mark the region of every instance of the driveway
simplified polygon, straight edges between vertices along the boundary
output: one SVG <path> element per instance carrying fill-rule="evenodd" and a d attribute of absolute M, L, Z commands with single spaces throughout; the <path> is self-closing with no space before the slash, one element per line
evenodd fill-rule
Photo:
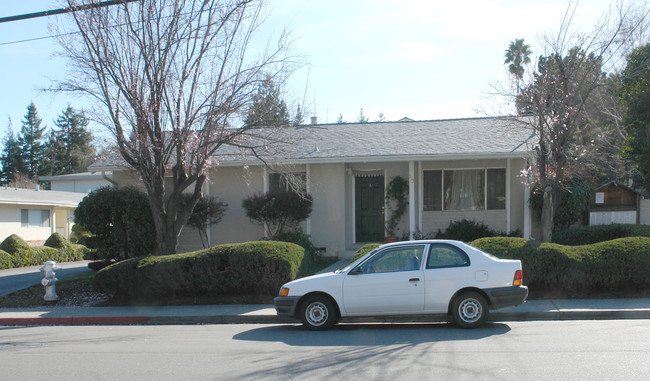
<path fill-rule="evenodd" d="M 28 287 L 40 283 L 42 276 L 39 270 L 41 266 L 31 266 L 29 267 L 18 268 L 12 269 L 0 270 L 0 297 Z M 90 261 L 80 261 L 76 262 L 56 263 L 61 269 L 56 272 L 56 278 L 61 279 L 74 276 L 91 271 L 87 266 Z"/>

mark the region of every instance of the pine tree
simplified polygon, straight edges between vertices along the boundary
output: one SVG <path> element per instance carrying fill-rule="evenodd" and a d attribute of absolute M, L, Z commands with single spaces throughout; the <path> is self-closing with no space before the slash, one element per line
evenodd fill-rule
<path fill-rule="evenodd" d="M 36 107 L 33 102 L 27 108 L 27 113 L 24 118 L 20 134 L 18 141 L 22 151 L 22 159 L 24 166 L 24 174 L 31 179 L 36 177 L 39 173 L 39 169 L 45 156 L 45 146 L 42 140 L 45 127 L 41 127 L 42 119 L 38 117 Z"/>
<path fill-rule="evenodd" d="M 281 98 L 280 91 L 276 88 L 272 78 L 268 75 L 265 80 L 258 86 L 258 92 L 254 95 L 252 103 L 245 118 L 244 122 L 247 127 L 252 127 L 286 126 L 290 124 L 290 116 L 285 103 Z"/>
<path fill-rule="evenodd" d="M 5 185 L 14 181 L 14 174 L 23 171 L 23 166 L 21 154 L 21 149 L 19 141 L 15 138 L 10 126 L 9 127 L 8 132 L 3 142 L 3 147 L 2 154 L 0 157 L 0 162 L 2 166 L 2 169 L 0 173 L 0 183 Z"/>
<path fill-rule="evenodd" d="M 298 105 L 292 121 L 292 125 L 294 126 L 298 126 L 303 124 L 304 122 L 304 118 L 302 110 L 300 105 Z"/>
<path fill-rule="evenodd" d="M 48 150 L 47 156 L 53 160 L 48 169 L 50 173 L 54 175 L 76 173 L 85 171 L 94 159 L 96 153 L 95 148 L 91 145 L 93 137 L 91 132 L 87 130 L 88 120 L 83 111 L 77 111 L 69 105 L 59 116 L 55 122 L 57 129 L 51 133 L 47 146 Z"/>

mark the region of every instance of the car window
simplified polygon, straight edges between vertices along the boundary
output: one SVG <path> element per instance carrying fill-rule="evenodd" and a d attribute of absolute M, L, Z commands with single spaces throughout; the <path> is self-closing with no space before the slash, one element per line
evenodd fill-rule
<path fill-rule="evenodd" d="M 468 256 L 458 248 L 450 245 L 443 245 L 433 244 L 431 246 L 427 263 L 427 268 L 455 267 L 468 266 L 470 264 Z"/>
<path fill-rule="evenodd" d="M 359 267 L 361 273 L 378 273 L 402 271 L 408 271 L 419 270 L 423 255 L 424 246 L 420 245 L 394 248 L 387 249 L 380 252 L 370 258 Z"/>

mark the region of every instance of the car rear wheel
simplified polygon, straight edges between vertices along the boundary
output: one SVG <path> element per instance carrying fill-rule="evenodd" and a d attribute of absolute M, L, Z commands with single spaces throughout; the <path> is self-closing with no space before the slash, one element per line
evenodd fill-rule
<path fill-rule="evenodd" d="M 326 330 L 335 324 L 337 319 L 337 314 L 334 305 L 328 297 L 318 296 L 311 296 L 304 300 L 301 305 L 300 314 L 301 321 L 305 327 L 311 330 Z"/>
<path fill-rule="evenodd" d="M 454 299 L 452 306 L 452 315 L 455 323 L 462 328 L 476 328 L 482 326 L 487 318 L 488 310 L 487 302 L 483 296 L 476 292 L 465 292 Z"/>

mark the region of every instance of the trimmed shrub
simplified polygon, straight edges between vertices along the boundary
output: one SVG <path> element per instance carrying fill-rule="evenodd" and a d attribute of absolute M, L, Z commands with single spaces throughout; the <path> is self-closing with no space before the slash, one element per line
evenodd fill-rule
<path fill-rule="evenodd" d="M 58 249 L 65 249 L 70 251 L 74 250 L 71 243 L 63 236 L 59 232 L 55 232 L 45 241 L 44 246 L 53 248 Z"/>
<path fill-rule="evenodd" d="M 352 261 L 355 261 L 378 247 L 382 245 L 378 243 L 368 243 L 363 246 L 359 249 L 357 250 L 353 257 Z"/>
<path fill-rule="evenodd" d="M 19 250 L 24 250 L 29 249 L 29 244 L 24 240 L 16 234 L 12 234 L 3 241 L 0 245 L 0 249 L 10 254 L 15 254 Z"/>
<path fill-rule="evenodd" d="M 92 192 L 81 201 L 74 213 L 76 223 L 81 224 L 89 230 L 93 235 L 84 239 L 87 247 L 94 249 L 93 259 L 108 260 L 119 260 L 152 254 L 157 245 L 152 215 L 147 196 L 142 192 L 133 188 L 124 188 L 116 190 L 109 187 L 102 187 Z"/>
<path fill-rule="evenodd" d="M 482 223 L 475 221 L 470 221 L 466 219 L 463 219 L 459 221 L 452 221 L 443 233 L 440 229 L 439 229 L 435 236 L 436 239 L 441 239 L 456 240 L 466 242 L 470 242 L 483 237 L 508 236 L 516 237 L 517 236 L 521 236 L 521 233 L 517 230 L 507 233 L 494 230 Z"/>
<path fill-rule="evenodd" d="M 293 243 L 304 248 L 304 256 L 298 274 L 299 277 L 307 275 L 317 255 L 317 249 L 311 241 L 311 237 L 299 228 L 292 231 L 280 234 L 276 239 L 277 241 Z"/>
<path fill-rule="evenodd" d="M 563 294 L 568 297 L 586 297 L 594 292 L 619 293 L 635 290 L 644 290 L 650 288 L 650 237 L 629 237 L 589 245 L 575 246 L 567 246 L 551 243 L 540 243 L 519 238 L 509 238 L 495 237 L 493 238 L 484 238 L 471 242 L 471 245 L 501 258 L 521 260 L 524 274 L 524 283 L 530 287 L 532 293 L 554 292 Z"/>
<path fill-rule="evenodd" d="M 599 225 L 571 228 L 553 233 L 552 240 L 556 243 L 573 246 L 590 244 L 607 241 L 619 238 L 632 237 L 650 237 L 650 226 L 646 225 L 620 224 L 612 224 L 610 225 Z"/>
<path fill-rule="evenodd" d="M 0 250 L 0 269 L 9 269 L 14 267 L 13 260 L 13 256 L 10 254 L 2 250 Z"/>
<path fill-rule="evenodd" d="M 99 271 L 92 282 L 96 290 L 128 299 L 157 299 L 162 302 L 168 297 L 260 295 L 276 295 L 281 285 L 295 278 L 304 256 L 304 248 L 291 243 L 270 241 L 260 241 L 238 244 L 223 245 L 190 253 L 151 257 L 135 258 L 120 262 Z"/>
<path fill-rule="evenodd" d="M 248 218 L 266 229 L 269 237 L 275 239 L 287 231 L 296 228 L 299 223 L 307 219 L 312 211 L 312 196 L 308 194 L 304 195 L 300 195 L 295 192 L 288 190 L 277 190 L 261 194 L 257 194 L 248 197 L 243 200 L 242 205 Z"/>

